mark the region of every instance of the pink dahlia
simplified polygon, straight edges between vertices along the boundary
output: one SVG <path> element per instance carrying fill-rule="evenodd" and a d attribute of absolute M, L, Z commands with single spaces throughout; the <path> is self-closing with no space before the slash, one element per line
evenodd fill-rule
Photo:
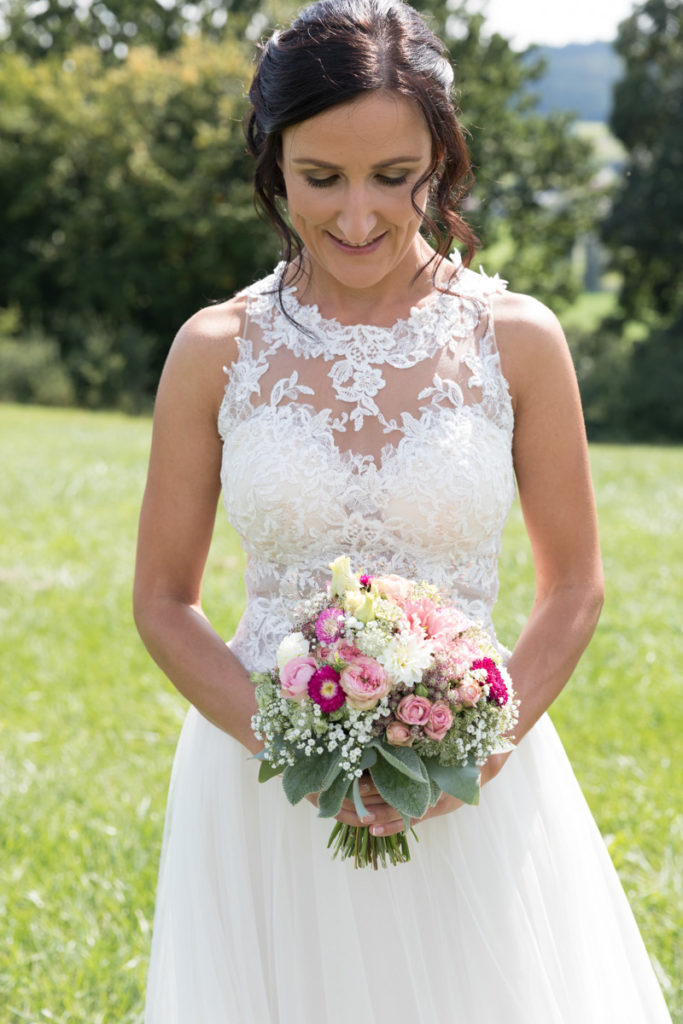
<path fill-rule="evenodd" d="M 340 608 L 332 607 L 323 610 L 319 615 L 315 624 L 315 631 L 318 641 L 322 644 L 329 645 L 338 639 L 341 634 L 344 620 L 344 613 Z"/>
<path fill-rule="evenodd" d="M 370 588 L 372 581 L 372 577 L 366 574 L 360 574 L 359 580 L 361 587 L 366 590 Z"/>
<path fill-rule="evenodd" d="M 345 694 L 340 684 L 340 673 L 330 666 L 323 666 L 313 673 L 308 684 L 308 693 L 310 698 L 319 705 L 324 713 L 328 714 L 337 710 L 344 704 Z"/>
<path fill-rule="evenodd" d="M 489 686 L 488 701 L 502 707 L 508 702 L 509 696 L 506 685 L 498 668 L 494 661 L 489 658 L 483 658 L 473 662 L 471 668 L 474 669 L 486 668 L 487 676 L 485 683 Z"/>

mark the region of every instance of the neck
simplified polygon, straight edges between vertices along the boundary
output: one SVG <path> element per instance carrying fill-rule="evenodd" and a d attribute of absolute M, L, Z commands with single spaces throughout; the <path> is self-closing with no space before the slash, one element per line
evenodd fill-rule
<path fill-rule="evenodd" d="M 409 314 L 409 310 L 432 295 L 435 289 L 435 276 L 437 284 L 445 283 L 450 278 L 449 265 L 437 265 L 433 250 L 421 239 L 420 249 L 405 259 L 390 275 L 370 287 L 351 287 L 340 281 L 324 267 L 309 258 L 305 250 L 303 254 L 303 272 L 298 276 L 291 274 L 288 280 L 297 287 L 297 300 L 305 305 L 317 305 L 323 318 L 336 320 L 345 325 L 360 323 L 382 326 L 389 326 Z"/>

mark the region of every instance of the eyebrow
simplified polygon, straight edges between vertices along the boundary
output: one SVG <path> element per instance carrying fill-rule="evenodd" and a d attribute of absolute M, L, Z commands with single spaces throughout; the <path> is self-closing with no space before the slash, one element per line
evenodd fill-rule
<path fill-rule="evenodd" d="M 418 156 L 399 155 L 372 165 L 372 169 L 379 169 L 384 167 L 402 164 L 412 164 L 421 162 L 422 157 Z M 298 165 L 303 164 L 328 169 L 336 170 L 340 166 L 329 162 L 313 158 L 306 157 L 294 158 L 293 163 Z"/>

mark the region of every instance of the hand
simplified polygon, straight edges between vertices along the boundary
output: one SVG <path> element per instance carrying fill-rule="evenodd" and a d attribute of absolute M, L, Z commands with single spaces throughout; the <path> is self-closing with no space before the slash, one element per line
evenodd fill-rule
<path fill-rule="evenodd" d="M 397 810 L 383 800 L 373 783 L 370 775 L 366 771 L 360 781 L 360 789 L 363 802 L 369 813 L 367 817 L 360 819 L 356 813 L 353 801 L 345 799 L 336 820 L 346 824 L 358 827 L 368 827 L 371 834 L 377 836 L 389 836 L 403 831 L 405 827 L 403 818 Z M 423 818 L 413 818 L 410 822 L 411 826 L 423 820 L 453 811 L 462 805 L 462 801 L 443 793 L 436 804 L 428 809 Z M 317 807 L 317 793 L 307 795 L 308 800 Z"/>
<path fill-rule="evenodd" d="M 381 835 L 389 835 L 403 830 L 404 826 L 402 817 L 395 809 L 385 802 L 378 792 L 368 772 L 364 772 L 359 784 L 362 800 L 368 812 L 368 816 L 362 819 L 356 814 L 355 806 L 352 800 L 344 799 L 341 809 L 335 820 L 357 827 L 369 827 L 372 834 Z M 317 793 L 307 794 L 307 799 L 317 807 Z M 381 828 L 385 831 L 375 831 Z"/>

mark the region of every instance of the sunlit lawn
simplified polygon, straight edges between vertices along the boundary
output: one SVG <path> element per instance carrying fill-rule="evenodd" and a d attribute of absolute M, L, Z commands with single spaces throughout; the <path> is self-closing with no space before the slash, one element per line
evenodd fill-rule
<path fill-rule="evenodd" d="M 137 511 L 143 485 L 150 423 L 117 416 L 0 406 L 0 652 L 2 699 L 0 722 L 0 915 L 4 925 L 0 959 L 0 1016 L 3 1020 L 123 1024 L 140 1020 L 167 781 L 185 703 L 153 666 L 137 638 L 130 618 L 130 593 Z M 681 623 L 683 540 L 683 449 L 597 447 L 592 450 L 609 587 L 606 608 L 596 637 L 573 680 L 554 707 L 553 716 L 617 866 L 655 963 L 675 1020 L 683 1021 L 682 957 L 683 913 L 683 837 L 681 736 L 683 732 L 683 631 Z M 242 553 L 233 533 L 220 522 L 206 582 L 205 605 L 220 632 L 229 636 L 240 614 Z M 507 529 L 497 621 L 501 638 L 511 644 L 531 600 L 531 564 L 517 509 Z"/>

